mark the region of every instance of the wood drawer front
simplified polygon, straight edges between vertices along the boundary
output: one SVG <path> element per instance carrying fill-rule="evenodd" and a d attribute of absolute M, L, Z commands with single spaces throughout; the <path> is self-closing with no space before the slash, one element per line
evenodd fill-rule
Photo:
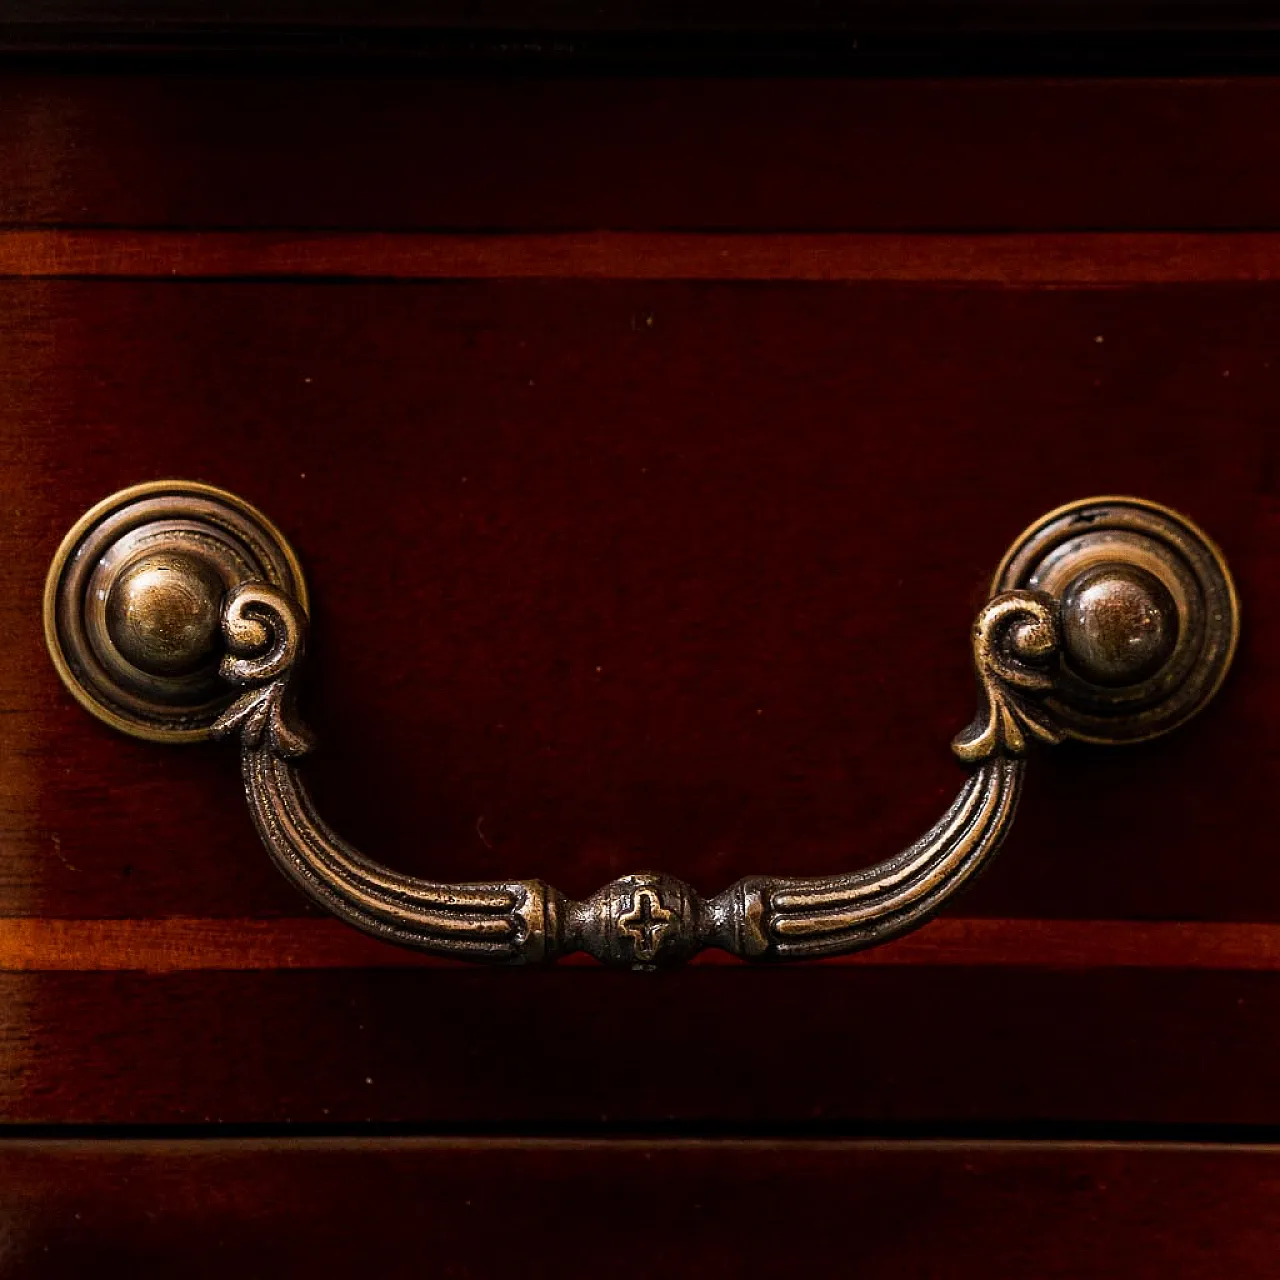
<path fill-rule="evenodd" d="M 720 154 L 730 178 L 756 184 L 732 235 L 674 233 L 723 219 L 713 192 L 692 179 L 634 199 L 634 173 L 690 155 L 631 110 L 632 131 L 597 138 L 597 186 L 547 185 L 513 150 L 481 168 L 455 138 L 438 171 L 403 165 L 373 189 L 357 180 L 378 119 L 424 124 L 473 99 L 472 139 L 510 117 L 510 87 L 479 83 L 370 85 L 326 150 L 327 184 L 350 202 L 297 204 L 280 172 L 322 141 L 271 116 L 261 130 L 200 135 L 210 173 L 234 139 L 248 149 L 246 186 L 183 187 L 191 158 L 161 121 L 142 141 L 124 129 L 163 83 L 21 79 L 4 87 L 46 131 L 0 138 L 19 174 L 0 246 L 0 612 L 8 645 L 0 673 L 0 961 L 6 1053 L 0 1116 L 19 1123 L 869 1123 L 1276 1124 L 1280 872 L 1271 856 L 1275 605 L 1280 240 L 1266 174 L 1231 151 L 1229 182 L 1184 167 L 1185 153 L 1144 151 L 1163 204 L 1147 207 L 1125 173 L 1083 164 L 1050 203 L 1018 171 L 994 101 L 1053 117 L 1067 93 L 1093 110 L 1046 140 L 1058 159 L 1117 144 L 1102 103 L 1144 141 L 1190 110 L 1204 156 L 1280 105 L 1279 86 L 953 84 L 948 86 L 776 84 L 779 138 L 827 119 L 827 148 L 879 102 L 903 146 L 924 145 L 919 112 L 962 112 L 1009 164 L 960 204 L 928 203 L 905 164 L 829 188 L 830 152 Z M 908 942 L 850 963 L 764 974 L 714 962 L 654 980 L 575 967 L 552 973 L 469 972 L 384 949 L 310 913 L 268 865 L 238 800 L 233 752 L 131 743 L 92 723 L 62 692 L 40 642 L 38 593 L 57 538 L 88 504 L 119 486 L 170 474 L 217 482 L 264 506 L 300 549 L 316 600 L 317 646 L 304 697 L 326 745 L 307 771 L 334 825 L 399 868 L 453 878 L 541 874 L 574 894 L 653 862 L 710 891 L 755 870 L 825 873 L 872 861 L 915 837 L 943 809 L 961 778 L 944 747 L 971 709 L 965 630 L 1006 542 L 1041 511 L 1088 493 L 1133 492 L 1185 509 L 1224 546 L 1245 602 L 1245 642 L 1227 689 L 1193 729 L 1130 753 L 1064 749 L 1037 763 L 1021 819 L 1000 862 L 950 916 Z M 536 82 L 522 129 L 544 129 L 594 105 L 612 121 L 654 85 Z M 685 104 L 708 138 L 739 127 L 707 96 Z M 173 83 L 174 119 L 217 123 L 196 89 Z M 487 227 L 503 207 L 518 224 L 489 235 L 404 230 L 405 223 Z M 103 156 L 131 165 L 148 155 L 150 182 L 108 182 Z M 302 79 L 299 95 L 323 113 L 330 86 Z M 768 200 L 790 183 L 793 230 Z M 263 230 L 263 218 L 345 230 Z M 726 1077 L 726 1045 L 748 1049 Z"/>
<path fill-rule="evenodd" d="M 569 1257 L 622 1278 L 650 1276 L 656 1250 L 677 1273 L 713 1276 L 815 1274 L 840 1258 L 861 1276 L 1061 1278 L 1174 1274 L 1187 1280 L 1272 1276 L 1280 1220 L 1280 1155 L 1269 1149 L 1181 1148 L 764 1142 L 399 1141 L 8 1142 L 0 1152 L 0 1224 L 5 1229 L 7 1275 L 74 1276 L 104 1262 L 140 1275 L 222 1276 L 237 1268 L 279 1276 L 346 1275 L 367 1269 L 392 1278 L 433 1273 L 466 1278 L 559 1269 Z"/>

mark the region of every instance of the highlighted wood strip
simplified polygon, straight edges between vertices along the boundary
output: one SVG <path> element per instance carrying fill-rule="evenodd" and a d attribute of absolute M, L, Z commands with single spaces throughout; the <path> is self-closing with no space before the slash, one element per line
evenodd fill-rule
<path fill-rule="evenodd" d="M 0 971 L 170 971 L 446 967 L 456 964 L 379 942 L 337 921 L 321 919 L 200 919 L 194 918 L 107 920 L 0 918 Z M 903 939 L 854 956 L 821 962 L 835 965 L 997 967 L 1064 969 L 1125 968 L 1280 971 L 1280 924 L 1265 923 L 940 919 Z M 707 952 L 695 964 L 741 964 L 723 953 Z"/>
<path fill-rule="evenodd" d="M 15 230 L 0 232 L 0 276 L 36 278 L 75 277 L 181 279 L 275 278 L 380 279 L 526 279 L 954 282 L 1011 286 L 1108 286 L 1124 284 L 1262 282 L 1280 278 L 1280 233 L 1205 234 L 1201 233 L 882 234 L 803 233 L 739 234 L 656 233 L 520 234 L 193 232 L 76 230 Z"/>

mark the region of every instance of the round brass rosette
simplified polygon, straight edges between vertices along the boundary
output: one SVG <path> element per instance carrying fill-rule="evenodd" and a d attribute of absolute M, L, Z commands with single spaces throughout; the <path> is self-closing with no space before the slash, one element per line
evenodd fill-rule
<path fill-rule="evenodd" d="M 1043 591 L 1060 602 L 1062 639 L 1061 670 L 1042 706 L 1069 737 L 1098 744 L 1134 742 L 1161 735 L 1184 723 L 1211 699 L 1228 671 L 1239 639 L 1240 609 L 1236 589 L 1221 551 L 1195 523 L 1165 506 L 1131 497 L 1099 497 L 1072 503 L 1046 514 L 1017 539 L 994 575 L 993 594 L 1013 590 Z"/>
<path fill-rule="evenodd" d="M 106 723 L 136 737 L 171 742 L 206 740 L 216 719 L 234 699 L 235 691 L 218 674 L 224 648 L 220 628 L 224 596 L 241 583 L 266 580 L 306 606 L 306 585 L 299 562 L 284 537 L 261 512 L 232 493 L 193 481 L 161 481 L 129 487 L 98 503 L 75 524 L 56 551 L 46 582 L 43 608 L 44 630 L 50 655 L 65 684 L 84 707 Z"/>

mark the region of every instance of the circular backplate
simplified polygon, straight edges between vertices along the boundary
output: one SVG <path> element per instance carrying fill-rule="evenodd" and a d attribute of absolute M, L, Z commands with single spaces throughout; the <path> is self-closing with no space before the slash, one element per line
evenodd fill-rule
<path fill-rule="evenodd" d="M 233 494 L 195 481 L 160 481 L 127 488 L 98 503 L 75 524 L 56 552 L 46 581 L 43 612 L 47 646 L 62 680 L 81 704 L 100 719 L 133 736 L 172 743 L 207 739 L 212 723 L 235 695 L 217 674 L 222 648 L 215 625 L 225 593 L 246 580 L 261 580 L 285 590 L 307 608 L 305 581 L 297 558 L 281 534 L 263 514 Z"/>
<path fill-rule="evenodd" d="M 1085 607 L 1095 598 L 1103 609 L 1134 611 L 1136 600 L 1152 605 L 1151 616 L 1142 620 L 1161 629 L 1158 648 L 1148 641 L 1148 660 L 1133 663 L 1129 684 L 1099 679 L 1098 650 L 1078 644 L 1076 668 L 1068 644 L 1059 678 L 1046 706 L 1072 738 L 1104 744 L 1138 741 L 1169 732 L 1200 710 L 1221 685 L 1234 654 L 1239 633 L 1239 605 L 1233 582 L 1220 550 L 1191 520 L 1161 505 L 1130 497 L 1100 497 L 1077 502 L 1053 511 L 1027 529 L 1013 545 L 995 575 L 993 592 L 1023 589 L 1044 591 L 1070 607 Z M 1113 624 L 1100 618 L 1094 640 L 1114 639 Z"/>

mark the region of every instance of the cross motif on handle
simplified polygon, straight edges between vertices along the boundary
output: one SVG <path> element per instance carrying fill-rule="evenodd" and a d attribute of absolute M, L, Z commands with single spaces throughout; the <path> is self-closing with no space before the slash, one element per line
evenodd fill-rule
<path fill-rule="evenodd" d="M 654 959 L 668 931 L 672 926 L 673 913 L 662 906 L 661 897 L 652 887 L 638 887 L 634 893 L 630 910 L 618 917 L 618 929 L 621 934 L 631 939 L 634 959 L 647 963 Z"/>

